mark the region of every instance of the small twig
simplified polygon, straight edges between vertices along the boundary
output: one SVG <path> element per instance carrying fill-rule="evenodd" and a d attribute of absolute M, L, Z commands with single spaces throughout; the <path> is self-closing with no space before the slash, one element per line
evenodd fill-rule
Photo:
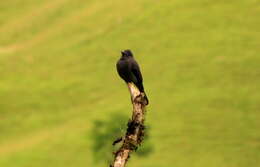
<path fill-rule="evenodd" d="M 135 151 L 142 142 L 144 135 L 144 131 L 145 127 L 144 124 L 144 120 L 146 101 L 144 98 L 144 94 L 139 92 L 138 88 L 136 88 L 134 84 L 129 83 L 128 85 L 129 91 L 131 95 L 131 99 L 133 106 L 133 111 L 132 118 L 128 123 L 128 127 L 125 136 L 121 139 L 123 139 L 123 143 L 119 150 L 115 152 L 115 158 L 113 163 L 114 164 L 109 166 L 113 167 L 124 167 L 129 157 L 131 152 Z"/>
<path fill-rule="evenodd" d="M 112 146 L 113 145 L 114 146 L 115 145 L 123 140 L 123 138 L 121 137 L 117 139 L 113 142 Z"/>

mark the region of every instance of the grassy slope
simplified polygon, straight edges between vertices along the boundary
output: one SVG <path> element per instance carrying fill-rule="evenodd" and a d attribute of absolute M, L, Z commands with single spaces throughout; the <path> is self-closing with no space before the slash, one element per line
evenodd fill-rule
<path fill-rule="evenodd" d="M 129 166 L 141 167 L 167 167 L 171 166 L 182 167 L 220 167 L 240 167 L 255 166 L 260 163 L 259 101 L 260 97 L 259 38 L 259 7 L 256 0 L 224 1 L 201 0 L 196 2 L 191 0 L 162 1 L 136 0 L 125 2 L 117 0 L 97 1 L 91 0 L 86 2 L 82 0 L 69 1 L 65 0 L 44 1 L 26 0 L 22 3 L 17 0 L 0 2 L 0 132 L 0 166 L 15 167 L 93 166 L 90 150 L 89 133 L 94 119 L 107 119 L 114 112 L 129 114 L 130 107 L 127 89 L 115 72 L 115 63 L 119 56 L 119 51 L 125 48 L 132 48 L 142 67 L 147 91 L 151 103 L 148 110 L 147 123 L 151 125 L 151 139 L 156 148 L 151 156 L 141 159 L 132 156 Z"/>

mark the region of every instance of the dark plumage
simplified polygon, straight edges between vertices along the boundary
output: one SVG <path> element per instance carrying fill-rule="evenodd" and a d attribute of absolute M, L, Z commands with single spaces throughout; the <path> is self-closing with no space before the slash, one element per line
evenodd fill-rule
<path fill-rule="evenodd" d="M 131 51 L 130 50 L 126 50 L 121 52 L 122 56 L 121 57 L 118 61 L 116 65 L 117 67 L 117 71 L 120 77 L 127 83 L 134 83 L 139 90 L 141 92 L 145 94 L 145 93 L 143 85 L 143 80 L 141 72 L 138 64 L 135 60 Z M 145 98 L 147 102 L 147 104 L 149 103 L 148 100 L 147 96 L 145 95 Z"/>

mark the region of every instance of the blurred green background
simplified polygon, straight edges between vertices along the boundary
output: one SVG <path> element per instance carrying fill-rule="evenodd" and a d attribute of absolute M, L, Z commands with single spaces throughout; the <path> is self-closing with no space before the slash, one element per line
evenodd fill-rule
<path fill-rule="evenodd" d="M 116 73 L 115 64 L 120 56 L 120 51 L 124 49 L 132 49 L 141 67 L 144 78 L 144 83 L 150 102 L 145 123 L 149 126 L 149 145 L 153 147 L 147 156 L 132 155 L 128 167 L 254 167 L 260 165 L 260 21 L 260 4 L 258 0 L 200 0 L 196 1 L 192 0 L 133 0 L 129 1 L 115 0 L 8 0 L 1 0 L 0 5 L 0 167 L 100 167 L 109 165 L 106 159 L 94 160 L 99 156 L 111 154 L 110 145 L 116 137 L 109 138 L 111 128 L 116 133 L 119 119 L 125 125 L 131 113 L 130 97 L 126 86 Z M 118 131 L 123 132 L 126 126 L 119 125 Z M 106 143 L 102 137 L 108 137 Z M 102 124 L 103 130 L 98 129 Z M 100 148 L 96 152 L 93 148 Z"/>

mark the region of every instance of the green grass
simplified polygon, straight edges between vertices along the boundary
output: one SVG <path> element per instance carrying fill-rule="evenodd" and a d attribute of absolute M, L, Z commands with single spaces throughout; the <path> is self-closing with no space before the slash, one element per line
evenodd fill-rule
<path fill-rule="evenodd" d="M 151 127 L 149 139 L 153 146 L 153 151 L 146 157 L 132 156 L 128 166 L 146 167 L 240 167 L 257 166 L 260 162 L 260 93 L 260 55 L 260 39 L 259 4 L 257 0 L 232 0 L 228 1 L 192 0 L 161 1 L 139 0 L 128 1 L 110 0 L 103 1 L 35 0 L 11 1 L 0 1 L 0 145 L 0 166 L 7 167 L 64 167 L 109 166 L 105 162 L 95 163 L 93 156 L 91 135 L 95 120 L 111 120 L 111 116 L 118 113 L 130 116 L 131 112 L 130 98 L 125 85 L 116 73 L 115 64 L 120 55 L 121 50 L 131 48 L 141 66 L 146 90 L 150 101 L 146 122 Z"/>

